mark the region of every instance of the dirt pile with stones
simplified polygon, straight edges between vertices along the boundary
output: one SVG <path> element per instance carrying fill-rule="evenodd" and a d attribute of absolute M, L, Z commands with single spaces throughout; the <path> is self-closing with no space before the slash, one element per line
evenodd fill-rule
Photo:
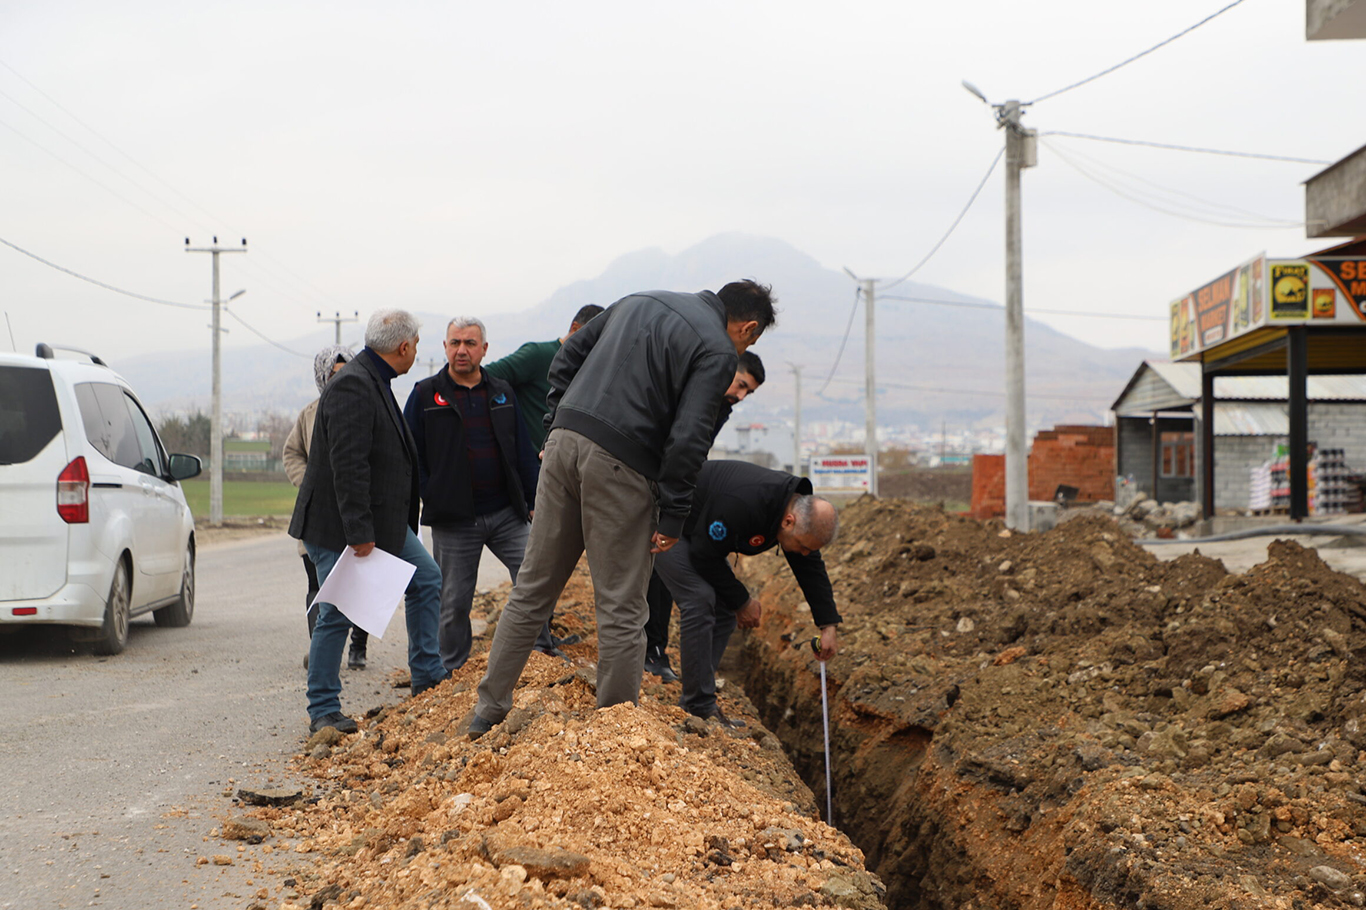
<path fill-rule="evenodd" d="M 836 748 L 835 820 L 866 852 L 869 867 L 887 882 L 892 908 L 1274 908 L 1366 906 L 1366 799 L 1361 784 L 1366 752 L 1366 588 L 1292 542 L 1275 542 L 1265 563 L 1238 577 L 1198 553 L 1163 563 L 1138 547 L 1107 517 L 1081 516 L 1045 533 L 1022 535 L 927 508 L 865 498 L 844 510 L 840 540 L 825 553 L 844 618 L 840 652 L 829 665 Z M 814 634 L 809 612 L 779 556 L 749 560 L 745 574 L 767 608 L 763 627 L 745 642 L 743 680 L 749 697 L 809 781 L 823 780 L 817 664 L 801 642 Z"/>
<path fill-rule="evenodd" d="M 561 601 L 557 632 L 580 634 L 582 642 L 565 648 L 573 663 L 533 653 L 507 720 L 476 742 L 464 735 L 486 659 L 480 653 L 441 687 L 363 720 L 360 733 L 345 737 L 328 728 L 309 740 L 297 769 L 317 780 L 312 801 L 250 810 L 250 816 L 269 825 L 269 838 L 293 852 L 291 864 L 277 864 L 277 873 L 288 876 L 270 907 L 295 908 L 565 908 L 823 906 L 880 909 L 885 888 L 863 869 L 863 855 L 846 837 L 818 820 L 814 798 L 786 758 L 778 741 L 755 721 L 740 731 L 690 717 L 675 706 L 679 686 L 647 686 L 640 706 L 595 709 L 591 583 L 581 567 Z M 475 611 L 496 621 L 499 596 L 481 597 Z"/>

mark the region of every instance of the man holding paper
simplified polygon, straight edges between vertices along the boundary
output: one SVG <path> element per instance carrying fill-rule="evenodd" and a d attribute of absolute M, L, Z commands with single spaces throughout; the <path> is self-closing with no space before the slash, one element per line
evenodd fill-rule
<path fill-rule="evenodd" d="M 412 688 L 415 695 L 440 683 L 446 676 L 437 648 L 441 577 L 438 567 L 417 536 L 419 495 L 416 447 L 390 387 L 390 380 L 409 371 L 415 361 L 420 324 L 410 312 L 383 308 L 372 315 L 366 327 L 365 348 L 328 383 L 319 401 L 309 462 L 298 494 L 289 533 L 304 542 L 323 586 L 346 548 L 363 561 L 376 547 L 415 567 L 404 594 Z M 310 646 L 308 704 L 311 733 L 331 725 L 345 734 L 357 730 L 356 722 L 341 712 L 340 663 L 351 620 L 332 603 L 322 602 Z"/>

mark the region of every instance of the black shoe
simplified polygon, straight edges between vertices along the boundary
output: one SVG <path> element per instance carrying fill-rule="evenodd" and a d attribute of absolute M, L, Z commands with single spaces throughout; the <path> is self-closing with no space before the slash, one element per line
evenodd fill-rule
<path fill-rule="evenodd" d="M 563 638 L 560 638 L 553 635 L 551 636 L 553 644 L 556 648 L 561 648 L 576 644 L 582 640 L 580 634 L 571 634 Z"/>
<path fill-rule="evenodd" d="M 470 740 L 476 740 L 486 733 L 493 729 L 497 725 L 487 720 L 476 714 L 474 714 L 469 724 L 468 733 Z"/>
<path fill-rule="evenodd" d="M 734 729 L 745 728 L 746 724 L 744 721 L 729 719 L 718 706 L 710 713 L 706 715 L 701 715 L 705 721 L 715 719 L 723 726 Z"/>
<path fill-rule="evenodd" d="M 427 691 L 435 688 L 449 678 L 449 674 L 432 681 L 422 684 L 412 684 L 411 693 L 413 698 Z"/>
<path fill-rule="evenodd" d="M 568 664 L 573 662 L 568 655 L 557 647 L 544 648 L 539 646 L 536 650 L 549 656 L 557 658 Z"/>
<path fill-rule="evenodd" d="M 367 664 L 366 651 L 365 647 L 357 647 L 353 641 L 349 653 L 348 668 L 354 670 L 364 670 Z"/>
<path fill-rule="evenodd" d="M 671 667 L 667 654 L 661 654 L 660 656 L 646 659 L 644 666 L 645 671 L 659 677 L 663 683 L 679 682 L 679 676 Z"/>
<path fill-rule="evenodd" d="M 331 726 L 344 734 L 356 733 L 359 727 L 354 720 L 339 712 L 335 712 L 310 721 L 309 729 L 311 734 Z"/>

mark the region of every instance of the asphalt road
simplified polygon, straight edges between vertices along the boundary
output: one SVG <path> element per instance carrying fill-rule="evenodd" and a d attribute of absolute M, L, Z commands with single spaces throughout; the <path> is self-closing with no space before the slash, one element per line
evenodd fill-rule
<path fill-rule="evenodd" d="M 193 623 L 184 629 L 158 629 L 149 615 L 133 622 L 127 650 L 115 658 L 98 658 L 73 648 L 61 633 L 0 636 L 0 686 L 5 703 L 0 732 L 0 910 L 38 910 L 92 906 L 128 910 L 155 908 L 244 909 L 262 888 L 269 888 L 268 906 L 279 906 L 281 877 L 262 873 L 288 867 L 301 857 L 250 845 L 240 854 L 236 845 L 208 835 L 234 808 L 229 796 L 238 785 L 297 784 L 285 766 L 307 735 L 303 657 L 308 641 L 303 609 L 305 577 L 293 540 L 276 533 L 202 548 L 199 556 L 197 605 Z M 382 641 L 371 638 L 368 669 L 343 672 L 343 710 L 356 713 L 406 697 L 407 689 L 391 689 L 387 671 L 406 667 L 406 639 L 399 610 Z M 213 856 L 227 854 L 235 860 L 231 866 L 213 865 Z"/>

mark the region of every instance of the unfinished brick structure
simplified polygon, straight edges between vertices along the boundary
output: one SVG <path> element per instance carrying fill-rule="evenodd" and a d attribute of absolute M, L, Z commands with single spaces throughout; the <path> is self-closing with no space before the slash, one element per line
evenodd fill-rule
<path fill-rule="evenodd" d="M 1029 500 L 1052 500 L 1060 485 L 1076 488 L 1075 502 L 1093 502 L 1113 498 L 1115 462 L 1114 428 L 1099 426 L 1062 425 L 1036 434 L 1028 458 Z M 974 455 L 971 514 L 978 519 L 1003 517 L 1005 512 L 1004 455 Z"/>

